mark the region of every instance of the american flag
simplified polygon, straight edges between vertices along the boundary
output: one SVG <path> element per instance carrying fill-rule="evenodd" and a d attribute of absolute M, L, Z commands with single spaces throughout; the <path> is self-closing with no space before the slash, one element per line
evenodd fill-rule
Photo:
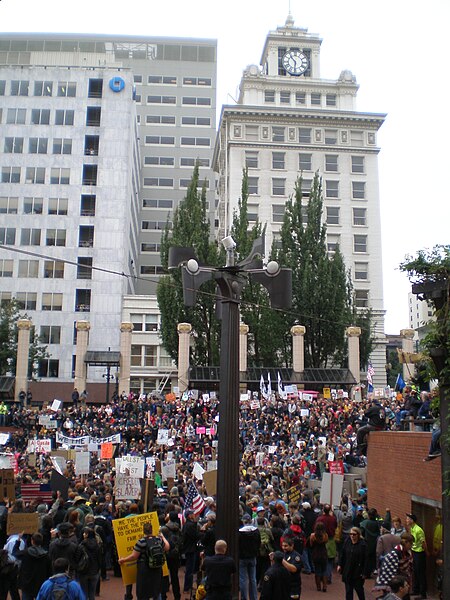
<path fill-rule="evenodd" d="M 368 386 L 373 388 L 373 377 L 375 374 L 375 372 L 371 362 L 368 363 L 367 372 L 367 380 Z M 370 388 L 369 391 L 371 391 Z"/>
<path fill-rule="evenodd" d="M 193 483 L 191 483 L 188 488 L 188 492 L 185 499 L 185 503 L 184 512 L 188 509 L 193 510 L 195 515 L 198 516 L 202 513 L 206 506 L 206 504 Z"/>
<path fill-rule="evenodd" d="M 40 500 L 41 502 L 46 503 L 52 502 L 52 491 L 49 484 L 31 483 L 33 484 L 21 484 L 21 497 L 24 502 L 32 502 L 36 500 Z"/>

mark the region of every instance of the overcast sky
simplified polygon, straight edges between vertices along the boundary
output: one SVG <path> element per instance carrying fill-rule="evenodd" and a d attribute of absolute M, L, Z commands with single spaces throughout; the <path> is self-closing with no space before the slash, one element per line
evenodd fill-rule
<path fill-rule="evenodd" d="M 164 2 L 152 0 L 128 0 L 124 2 L 100 0 L 0 0 L 0 32 L 71 32 L 218 38 L 218 106 L 232 103 L 245 65 L 259 63 L 266 34 L 285 22 L 290 7 L 296 26 L 306 27 L 310 33 L 318 33 L 323 40 L 321 52 L 321 78 L 336 79 L 343 69 L 351 69 L 360 86 L 357 101 L 357 110 L 387 114 L 387 120 L 378 134 L 380 179 L 386 333 L 398 334 L 399 330 L 408 326 L 407 294 L 410 288 L 407 278 L 398 271 L 398 265 L 408 253 L 437 244 L 449 243 L 450 215 L 449 188 L 443 175 L 448 172 L 450 131 L 448 77 L 450 0 L 376 0 L 274 0 L 171 0 Z"/>

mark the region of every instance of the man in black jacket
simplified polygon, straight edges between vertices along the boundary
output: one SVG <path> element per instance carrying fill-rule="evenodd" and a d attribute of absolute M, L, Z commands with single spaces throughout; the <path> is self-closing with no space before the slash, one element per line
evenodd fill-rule
<path fill-rule="evenodd" d="M 52 565 L 57 558 L 65 558 L 69 563 L 69 570 L 70 574 L 73 574 L 75 569 L 75 555 L 77 548 L 77 544 L 73 542 L 69 539 L 71 534 L 73 533 L 73 526 L 68 523 L 61 523 L 58 527 L 57 533 L 58 537 L 51 542 L 49 548 L 49 555 Z"/>
<path fill-rule="evenodd" d="M 198 563 L 198 549 L 197 544 L 199 540 L 199 532 L 197 522 L 197 518 L 193 510 L 187 509 L 185 512 L 186 521 L 182 530 L 182 537 L 183 543 L 182 550 L 185 555 L 186 562 L 185 567 L 184 592 L 189 593 L 192 588 L 194 574 L 196 571 Z"/>
<path fill-rule="evenodd" d="M 370 431 L 380 430 L 384 430 L 386 426 L 386 416 L 384 408 L 377 400 L 373 400 L 370 408 L 365 411 L 364 415 L 368 422 L 365 426 L 359 428 L 357 432 L 357 443 L 358 449 L 361 453 L 365 453 L 367 446 L 367 436 Z"/>
<path fill-rule="evenodd" d="M 36 597 L 42 584 L 51 576 L 51 564 L 48 553 L 42 546 L 43 540 L 43 536 L 39 533 L 34 533 L 31 537 L 31 546 L 14 554 L 21 562 L 19 572 L 18 586 L 22 591 L 22 600 L 34 600 Z M 17 547 L 20 541 L 19 539 L 16 543 Z"/>
<path fill-rule="evenodd" d="M 242 600 L 257 600 L 256 560 L 259 553 L 261 542 L 261 536 L 258 528 L 251 524 L 251 517 L 248 513 L 244 513 L 242 520 L 243 525 L 239 530 L 238 543 L 239 541 L 239 586 Z"/>
<path fill-rule="evenodd" d="M 269 567 L 264 575 L 263 580 L 260 600 L 290 600 L 291 581 L 289 572 L 283 565 L 284 554 L 280 551 L 272 552 L 271 554 L 272 565 Z"/>
<path fill-rule="evenodd" d="M 226 555 L 227 545 L 224 540 L 218 540 L 215 544 L 215 552 L 214 556 L 208 556 L 204 559 L 203 566 L 205 572 L 207 583 L 206 587 L 207 591 L 206 600 L 231 600 L 232 576 L 236 571 L 236 566 L 232 557 Z"/>

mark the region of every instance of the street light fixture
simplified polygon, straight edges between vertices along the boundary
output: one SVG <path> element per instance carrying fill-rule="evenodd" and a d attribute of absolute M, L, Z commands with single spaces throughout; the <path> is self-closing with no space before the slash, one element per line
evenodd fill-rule
<path fill-rule="evenodd" d="M 239 491 L 239 329 L 240 321 L 239 308 L 242 291 L 249 278 L 265 286 L 268 291 L 272 308 L 291 308 L 292 298 L 292 270 L 279 267 L 275 261 L 271 261 L 263 269 L 264 235 L 255 240 L 249 256 L 235 265 L 235 253 L 236 243 L 230 235 L 221 240 L 227 253 L 226 266 L 217 268 L 200 264 L 192 248 L 180 247 L 170 247 L 169 252 L 169 269 L 182 267 L 182 275 L 184 304 L 189 307 L 195 306 L 197 291 L 204 282 L 212 279 L 216 281 L 220 292 L 215 300 L 220 303 L 222 324 L 221 331 L 218 443 L 218 469 L 216 538 L 226 540 L 230 554 L 238 565 Z M 233 580 L 233 597 L 237 597 L 237 576 Z"/>

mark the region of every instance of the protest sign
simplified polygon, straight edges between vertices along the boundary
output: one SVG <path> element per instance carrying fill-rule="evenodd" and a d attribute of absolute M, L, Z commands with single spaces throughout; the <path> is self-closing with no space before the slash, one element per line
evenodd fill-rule
<path fill-rule="evenodd" d="M 62 404 L 62 401 L 57 399 L 54 399 L 50 408 L 52 411 L 57 412 L 60 408 Z"/>
<path fill-rule="evenodd" d="M 121 458 L 119 469 L 119 472 L 126 475 L 130 477 L 140 478 L 144 478 L 144 471 L 145 461 L 142 457 L 130 455 L 126 455 Z"/>
<path fill-rule="evenodd" d="M 5 445 L 9 439 L 10 435 L 9 433 L 0 433 L 0 445 Z"/>
<path fill-rule="evenodd" d="M 201 465 L 197 462 L 195 462 L 193 468 L 193 475 L 196 479 L 201 480 L 203 479 L 203 475 L 205 471 Z"/>
<path fill-rule="evenodd" d="M 139 498 L 140 492 L 140 479 L 135 477 L 131 477 L 118 473 L 115 479 L 115 495 L 116 499 L 121 500 L 135 500 Z"/>
<path fill-rule="evenodd" d="M 320 499 L 320 504 L 328 504 L 332 505 L 339 506 L 341 500 L 344 476 L 339 474 L 323 473 L 322 480 Z"/>
<path fill-rule="evenodd" d="M 0 499 L 7 498 L 11 500 L 15 500 L 15 493 L 14 470 L 12 469 L 0 469 Z"/>
<path fill-rule="evenodd" d="M 217 470 L 208 471 L 204 472 L 203 477 L 203 481 L 209 496 L 213 496 L 217 494 Z"/>
<path fill-rule="evenodd" d="M 70 485 L 70 481 L 56 470 L 52 470 L 50 482 L 50 486 L 52 491 L 59 491 L 63 499 L 67 500 L 68 496 L 68 492 Z"/>
<path fill-rule="evenodd" d="M 299 485 L 295 485 L 297 486 L 293 486 L 287 490 L 287 494 L 288 502 L 291 503 L 295 503 L 300 504 L 301 494 L 301 490 Z"/>
<path fill-rule="evenodd" d="M 158 429 L 157 444 L 160 445 L 167 445 L 169 437 L 169 431 L 166 429 Z"/>
<path fill-rule="evenodd" d="M 113 445 L 110 441 L 105 443 L 101 444 L 101 459 L 111 459 L 113 456 Z"/>
<path fill-rule="evenodd" d="M 36 513 L 9 513 L 7 521 L 7 535 L 26 533 L 27 534 L 33 534 L 39 530 L 39 514 L 35 512 Z"/>
<path fill-rule="evenodd" d="M 161 472 L 162 480 L 166 482 L 168 478 L 175 479 L 176 475 L 176 461 L 173 459 L 167 459 L 169 460 L 161 461 Z"/>
<path fill-rule="evenodd" d="M 329 472 L 332 474 L 337 474 L 344 475 L 345 471 L 344 470 L 344 465 L 343 461 L 329 461 Z"/>
<path fill-rule="evenodd" d="M 75 464 L 75 471 L 76 475 L 89 474 L 90 470 L 90 452 L 81 451 L 76 453 Z"/>
<path fill-rule="evenodd" d="M 50 459 L 54 468 L 58 473 L 62 475 L 66 467 L 66 461 L 64 457 L 58 456 L 50 456 Z"/>
<path fill-rule="evenodd" d="M 28 441 L 27 451 L 30 453 L 51 453 L 51 439 L 32 439 Z"/>

